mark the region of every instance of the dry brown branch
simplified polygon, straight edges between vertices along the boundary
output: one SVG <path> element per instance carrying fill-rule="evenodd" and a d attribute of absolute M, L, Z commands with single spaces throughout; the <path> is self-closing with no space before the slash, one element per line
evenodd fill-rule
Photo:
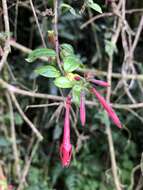
<path fill-rule="evenodd" d="M 24 120 L 29 126 L 36 135 L 38 137 L 39 141 L 43 140 L 43 137 L 34 125 L 27 117 L 21 108 L 13 92 L 11 91 L 9 91 L 10 94 L 13 102 L 17 109 L 19 113 Z"/>
<path fill-rule="evenodd" d="M 3 66 L 7 59 L 8 55 L 10 51 L 10 43 L 9 45 L 10 37 L 10 33 L 9 20 L 8 13 L 7 2 L 6 0 L 2 0 L 3 12 L 4 18 L 5 32 L 7 36 L 7 40 L 5 41 L 4 52 L 0 62 L 0 71 L 1 71 Z"/>
<path fill-rule="evenodd" d="M 118 168 L 117 166 L 115 153 L 113 140 L 112 135 L 112 131 L 110 127 L 111 126 L 107 126 L 106 130 L 108 142 L 109 146 L 111 162 L 111 166 L 113 175 L 114 182 L 116 190 L 121 190 L 121 185 L 120 180 L 118 174 Z M 107 81 L 109 84 L 110 85 L 107 90 L 106 100 L 109 102 L 110 102 L 111 91 L 112 75 L 113 59 L 113 54 L 109 59 L 108 68 Z M 116 44 L 117 40 L 118 40 L 122 25 L 122 20 L 120 19 L 118 19 L 118 24 L 116 27 L 116 21 L 117 21 L 115 18 L 114 25 L 114 30 L 115 32 L 112 37 L 111 40 L 113 44 Z M 113 12 L 116 12 L 116 5 L 114 1 L 112 4 L 113 10 Z"/>
<path fill-rule="evenodd" d="M 26 110 L 30 108 L 37 108 L 50 107 L 57 106 L 61 103 L 59 102 L 55 102 L 53 103 L 45 104 L 31 105 L 26 106 Z"/>
<path fill-rule="evenodd" d="M 136 33 L 134 41 L 132 45 L 131 52 L 131 54 L 134 54 L 135 49 L 139 40 L 141 32 L 143 29 L 143 15 L 140 20 L 140 22 Z"/>
<path fill-rule="evenodd" d="M 54 26 L 55 40 L 55 45 L 56 53 L 57 63 L 59 68 L 62 73 L 63 73 L 62 66 L 61 68 L 61 63 L 59 53 L 59 46 L 58 31 L 58 6 L 59 8 L 58 4 L 58 0 L 54 0 Z"/>
<path fill-rule="evenodd" d="M 46 44 L 42 33 L 38 19 L 36 14 L 34 6 L 32 0 L 28 0 L 30 1 L 31 8 L 33 12 L 34 17 L 38 28 L 39 32 L 42 42 L 43 46 L 46 47 Z"/>
<path fill-rule="evenodd" d="M 33 142 L 33 146 L 31 154 L 29 158 L 28 160 L 27 158 L 27 160 L 24 167 L 22 176 L 18 187 L 17 190 L 23 190 L 24 189 L 24 185 L 26 178 L 27 175 L 29 171 L 29 169 L 31 165 L 32 160 L 36 152 L 39 145 L 39 141 L 38 140 L 35 144 L 35 146 Z"/>
<path fill-rule="evenodd" d="M 50 99 L 56 101 L 63 101 L 61 102 L 65 101 L 65 98 L 60 96 L 58 96 L 47 94 L 37 93 L 30 91 L 23 90 L 14 86 L 9 84 L 1 79 L 0 80 L 0 85 L 4 86 L 2 87 L 13 93 L 22 95 L 23 96 L 27 96 L 37 98 L 46 99 Z M 143 103 L 141 102 L 142 103 L 130 104 L 118 104 L 114 103 L 113 105 L 113 103 L 111 104 L 113 108 L 120 109 L 134 109 L 143 108 Z M 86 105 L 91 106 L 97 106 L 98 104 L 97 102 L 91 101 L 85 101 Z"/>
<path fill-rule="evenodd" d="M 116 16 L 114 13 L 110 12 L 108 13 L 103 13 L 99 15 L 97 15 L 91 18 L 79 27 L 81 28 L 79 29 L 83 29 L 96 20 L 102 18 L 107 17 Z M 143 9 L 132 9 L 130 10 L 126 10 L 125 13 L 128 14 L 138 13 L 143 12 Z"/>
<path fill-rule="evenodd" d="M 12 144 L 14 158 L 15 162 L 16 174 L 19 180 L 20 180 L 21 174 L 20 162 L 18 149 L 17 146 L 16 137 L 15 126 L 14 117 L 13 108 L 11 100 L 11 98 L 8 92 L 6 92 L 6 96 L 9 107 L 10 115 L 11 132 Z"/>

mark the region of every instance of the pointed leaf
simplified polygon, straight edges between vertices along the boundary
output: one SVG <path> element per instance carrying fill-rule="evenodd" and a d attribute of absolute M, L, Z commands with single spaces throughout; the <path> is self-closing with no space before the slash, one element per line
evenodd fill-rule
<path fill-rule="evenodd" d="M 65 50 L 66 52 L 70 54 L 74 54 L 74 50 L 72 46 L 69 44 L 65 43 L 61 45 L 61 48 Z"/>
<path fill-rule="evenodd" d="M 71 11 L 69 12 L 75 16 L 76 16 L 76 13 L 74 8 L 68 4 L 64 3 L 62 3 L 61 6 L 62 10 L 63 8 L 66 9 L 67 11 Z"/>
<path fill-rule="evenodd" d="M 73 56 L 67 56 L 69 57 L 65 57 L 63 61 L 64 63 L 63 67 L 64 65 L 64 70 L 67 72 L 71 72 L 77 69 L 77 67 L 78 69 L 81 63 L 80 61 L 77 57 Z"/>
<path fill-rule="evenodd" d="M 101 8 L 99 4 L 98 6 L 98 4 L 93 2 L 92 0 L 88 0 L 87 5 L 87 6 L 100 13 L 102 13 L 102 9 Z"/>
<path fill-rule="evenodd" d="M 74 82 L 65 77 L 60 77 L 56 79 L 55 79 L 54 83 L 57 87 L 62 88 L 72 88 L 74 84 Z"/>
<path fill-rule="evenodd" d="M 27 57 L 26 61 L 31 62 L 32 62 L 39 58 L 43 56 L 51 57 L 55 57 L 56 55 L 56 54 L 55 50 L 46 48 L 39 48 L 34 50 L 28 55 L 28 59 Z"/>
<path fill-rule="evenodd" d="M 36 73 L 45 77 L 54 78 L 60 77 L 60 75 L 61 75 L 59 70 L 58 70 L 53 66 L 47 65 L 49 66 L 44 66 L 40 67 L 34 71 L 36 72 Z"/>

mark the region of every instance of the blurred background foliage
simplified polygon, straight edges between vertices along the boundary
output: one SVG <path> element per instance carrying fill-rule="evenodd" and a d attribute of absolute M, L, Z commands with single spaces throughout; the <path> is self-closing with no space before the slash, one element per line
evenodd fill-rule
<path fill-rule="evenodd" d="M 63 125 L 64 110 L 60 110 L 59 120 L 57 121 L 58 112 L 54 119 L 50 119 L 58 106 L 48 108 L 26 109 L 26 105 L 51 103 L 49 101 L 21 96 L 18 96 L 18 101 L 28 117 L 38 128 L 45 138 L 37 147 L 35 144 L 35 139 L 26 123 L 23 120 L 15 108 L 14 110 L 17 144 L 20 157 L 20 165 L 22 169 L 25 165 L 25 162 L 35 147 L 35 152 L 26 181 L 25 190 L 99 190 L 111 190 L 115 189 L 111 169 L 109 150 L 105 129 L 107 120 L 104 113 L 100 107 L 87 107 L 87 119 L 86 126 L 82 128 L 78 118 L 76 127 L 81 135 L 88 137 L 84 140 L 78 142 L 78 151 L 76 151 L 77 138 L 74 128 L 72 128 L 72 143 L 74 146 L 73 160 L 70 167 L 66 169 L 62 168 L 59 157 L 59 143 L 61 138 Z M 82 6 L 84 1 L 73 0 L 73 1 L 68 0 L 63 2 L 72 6 L 77 15 L 72 15 L 70 11 L 65 12 L 59 11 L 59 39 L 60 43 L 68 43 L 72 45 L 80 58 L 87 68 L 94 68 L 106 71 L 108 64 L 108 56 L 113 53 L 114 49 L 110 41 L 112 33 L 113 23 L 113 17 L 109 17 L 101 18 L 85 28 L 81 30 L 80 26 L 91 17 L 99 13 L 89 8 L 82 11 Z M 115 148 L 119 174 L 124 190 L 135 189 L 141 182 L 142 176 L 140 171 L 134 168 L 140 164 L 143 147 L 143 121 L 142 117 L 143 113 L 142 109 L 137 109 L 133 111 L 118 109 L 117 112 L 125 128 L 119 131 L 115 126 L 111 124 L 113 137 Z M 59 93 L 57 89 L 49 79 L 35 75 L 34 71 L 38 66 L 46 64 L 40 60 L 30 63 L 25 61 L 27 54 L 13 48 L 8 58 L 8 63 L 3 70 L 2 74 L 3 78 L 13 84 L 23 88 L 50 94 L 58 95 Z M 17 42 L 29 48 L 34 49 L 42 46 L 38 30 L 30 7 L 27 1 L 20 1 L 8 0 L 10 25 L 12 36 Z M 0 161 L 10 184 L 14 184 L 15 188 L 18 184 L 18 179 L 16 175 L 13 155 L 10 122 L 10 115 L 6 97 L 4 96 L 4 92 L 0 89 Z M 39 21 L 47 46 L 52 47 L 48 42 L 48 38 L 47 31 L 53 29 L 53 16 L 42 16 L 37 12 Z M 113 72 L 120 72 L 123 56 L 123 52 L 121 42 L 119 37 L 115 54 Z M 143 35 L 141 35 L 135 54 L 137 72 L 142 74 L 143 68 L 142 63 Z M 129 99 L 124 93 L 121 87 L 111 98 L 111 102 L 122 103 L 130 103 Z M 53 1 L 35 0 L 33 2 L 35 7 L 39 12 L 43 12 L 46 8 L 53 9 Z M 138 25 L 141 13 L 127 15 L 127 18 L 131 28 L 135 32 Z M 138 81 L 134 81 L 134 84 L 131 90 L 134 97 L 138 102 L 143 101 L 142 94 L 139 90 Z M 127 0 L 127 9 L 139 8 L 143 7 L 143 1 L 137 0 Z M 110 2 L 107 6 L 103 0 L 98 0 L 97 2 L 102 8 L 103 12 L 110 12 Z M 112 89 L 116 89 L 117 79 L 113 79 Z M 3 24 L 1 24 L 0 30 L 3 31 Z M 107 78 L 99 77 L 102 80 Z M 135 185 L 132 185 L 133 180 Z M 143 189 L 142 185 L 140 189 Z"/>

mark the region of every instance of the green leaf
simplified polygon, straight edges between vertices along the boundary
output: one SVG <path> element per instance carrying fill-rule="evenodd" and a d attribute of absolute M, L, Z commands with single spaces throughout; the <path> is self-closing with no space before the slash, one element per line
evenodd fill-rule
<path fill-rule="evenodd" d="M 45 77 L 52 78 L 56 78 L 61 76 L 59 75 L 61 75 L 59 70 L 58 70 L 53 66 L 47 65 L 49 66 L 42 66 L 35 70 L 36 73 Z"/>
<path fill-rule="evenodd" d="M 69 57 L 65 57 L 63 61 L 64 62 L 63 66 L 65 71 L 67 72 L 71 72 L 77 69 L 77 67 L 78 69 L 81 63 L 79 59 L 77 57 L 73 56 L 67 56 Z"/>
<path fill-rule="evenodd" d="M 60 88 L 72 88 L 74 84 L 74 82 L 65 77 L 58 77 L 60 78 L 56 78 L 54 82 L 55 85 Z"/>
<path fill-rule="evenodd" d="M 73 47 L 69 44 L 68 44 L 65 43 L 61 45 L 61 48 L 60 55 L 62 58 L 63 59 L 68 56 L 73 56 L 74 55 L 74 51 Z"/>
<path fill-rule="evenodd" d="M 71 11 L 69 12 L 75 16 L 76 16 L 76 13 L 74 8 L 68 4 L 64 3 L 62 3 L 61 6 L 62 10 L 63 8 L 66 9 L 67 11 Z"/>
<path fill-rule="evenodd" d="M 74 50 L 72 46 L 72 45 L 65 43 L 61 45 L 61 48 L 67 52 L 68 54 L 73 55 L 74 54 Z"/>
<path fill-rule="evenodd" d="M 43 56 L 51 57 L 55 57 L 56 55 L 56 54 L 55 50 L 46 48 L 39 48 L 34 50 L 28 55 L 28 59 L 27 57 L 26 61 L 31 62 L 32 62 L 39 58 Z"/>
<path fill-rule="evenodd" d="M 93 2 L 93 0 L 88 0 L 87 5 L 87 6 L 100 13 L 102 13 L 102 9 L 101 8 L 99 4 L 98 6 L 98 4 Z"/>
<path fill-rule="evenodd" d="M 79 85 L 74 85 L 74 87 L 72 89 L 72 95 L 73 101 L 75 104 L 80 105 L 80 96 L 82 89 L 83 88 Z"/>

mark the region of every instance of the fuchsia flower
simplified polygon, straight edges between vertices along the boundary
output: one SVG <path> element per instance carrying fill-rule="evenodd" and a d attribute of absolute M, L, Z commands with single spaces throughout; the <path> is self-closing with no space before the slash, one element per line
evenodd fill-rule
<path fill-rule="evenodd" d="M 85 97 L 84 92 L 81 92 L 80 97 L 80 118 L 82 126 L 84 126 L 85 125 L 86 117 L 85 102 Z"/>
<path fill-rule="evenodd" d="M 110 86 L 107 82 L 99 80 L 93 79 L 89 79 L 89 82 L 91 82 L 97 85 L 105 87 L 109 87 Z"/>
<path fill-rule="evenodd" d="M 60 156 L 63 167 L 67 167 L 69 166 L 72 154 L 72 146 L 70 142 L 70 112 L 71 102 L 71 98 L 68 96 L 66 100 L 66 110 L 65 114 L 64 127 L 64 131 L 62 144 L 60 146 Z"/>
<path fill-rule="evenodd" d="M 120 128 L 122 128 L 122 126 L 118 117 L 115 112 L 111 107 L 100 94 L 95 88 L 92 88 L 91 91 L 96 96 L 98 100 L 101 104 L 108 114 L 109 116 L 115 124 L 116 125 Z"/>

